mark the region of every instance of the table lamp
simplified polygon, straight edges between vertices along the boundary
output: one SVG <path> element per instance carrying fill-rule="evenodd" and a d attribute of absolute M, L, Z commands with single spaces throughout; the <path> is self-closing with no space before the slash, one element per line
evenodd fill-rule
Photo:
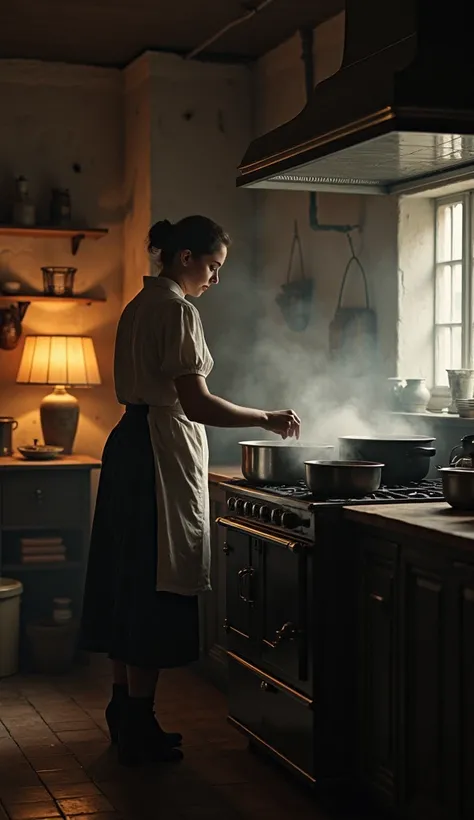
<path fill-rule="evenodd" d="M 71 454 L 79 419 L 79 401 L 67 391 L 65 387 L 90 387 L 101 383 L 99 371 L 92 338 L 77 336 L 42 336 L 26 336 L 22 356 L 16 382 L 20 384 L 55 385 L 54 390 L 42 400 L 40 407 L 40 417 L 44 444 L 63 447 L 65 454 Z"/>

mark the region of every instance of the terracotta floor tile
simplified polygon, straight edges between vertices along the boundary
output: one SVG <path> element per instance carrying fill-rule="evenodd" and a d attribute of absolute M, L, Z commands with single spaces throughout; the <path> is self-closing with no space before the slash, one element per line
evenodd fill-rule
<path fill-rule="evenodd" d="M 112 812 L 98 813 L 83 815 L 73 815 L 67 816 L 67 820 L 71 817 L 73 817 L 73 820 L 123 820 L 119 814 Z M 172 820 L 172 818 L 165 818 L 162 820 Z M 137 817 L 136 820 L 140 820 Z"/>
<path fill-rule="evenodd" d="M 48 787 L 53 797 L 57 800 L 63 800 L 69 798 L 73 798 L 91 796 L 100 795 L 100 791 L 94 783 L 89 781 L 79 783 L 63 784 L 50 784 Z"/>
<path fill-rule="evenodd" d="M 38 802 L 50 799 L 50 794 L 42 784 L 34 786 L 6 786 L 1 788 L 0 791 L 2 801 L 6 807 L 13 803 L 23 803 Z"/>
<path fill-rule="evenodd" d="M 8 807 L 8 814 L 12 820 L 45 820 L 45 818 L 59 817 L 60 813 L 56 805 L 52 799 L 48 801 L 44 801 L 32 803 L 23 803 L 13 804 Z"/>
<path fill-rule="evenodd" d="M 103 794 L 95 795 L 59 800 L 58 804 L 65 815 L 70 816 L 85 814 L 90 814 L 102 812 L 113 812 L 114 808 L 109 801 Z"/>
<path fill-rule="evenodd" d="M 51 770 L 42 771 L 38 773 L 41 780 L 47 787 L 59 785 L 83 783 L 87 783 L 91 781 L 86 771 L 82 768 L 75 769 Z"/>

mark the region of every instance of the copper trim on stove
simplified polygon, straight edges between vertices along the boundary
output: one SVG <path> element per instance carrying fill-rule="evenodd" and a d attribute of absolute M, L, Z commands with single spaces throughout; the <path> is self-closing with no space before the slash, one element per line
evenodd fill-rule
<path fill-rule="evenodd" d="M 228 657 L 236 662 L 256 675 L 261 679 L 292 696 L 311 710 L 313 707 L 313 700 L 303 695 L 279 680 L 261 670 L 243 659 L 231 651 L 227 650 Z"/>
<path fill-rule="evenodd" d="M 237 720 L 231 716 L 228 716 L 228 721 L 244 734 L 250 737 L 270 751 L 273 755 L 277 757 L 285 763 L 290 768 L 297 772 L 312 784 L 316 784 L 316 779 L 291 761 L 284 755 L 268 743 Z"/>
<path fill-rule="evenodd" d="M 249 535 L 256 538 L 266 540 L 284 547 L 293 552 L 297 552 L 301 550 L 301 545 L 297 542 L 274 535 L 263 530 L 259 530 L 239 522 L 233 519 L 224 517 L 219 517 L 215 520 L 217 524 Z"/>

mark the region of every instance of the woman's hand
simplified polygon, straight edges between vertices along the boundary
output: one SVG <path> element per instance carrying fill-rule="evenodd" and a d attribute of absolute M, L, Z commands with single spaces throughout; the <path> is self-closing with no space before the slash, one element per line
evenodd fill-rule
<path fill-rule="evenodd" d="M 300 419 L 293 410 L 282 410 L 280 411 L 271 411 L 266 413 L 266 420 L 262 425 L 263 429 L 268 430 L 279 435 L 284 439 L 291 437 L 295 437 L 299 440 L 301 423 Z"/>

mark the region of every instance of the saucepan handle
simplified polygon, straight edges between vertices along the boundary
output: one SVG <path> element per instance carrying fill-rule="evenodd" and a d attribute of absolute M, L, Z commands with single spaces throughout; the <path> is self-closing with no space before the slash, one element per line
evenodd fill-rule
<path fill-rule="evenodd" d="M 432 447 L 417 446 L 410 450 L 408 454 L 407 453 L 408 457 L 417 456 L 434 457 L 436 454 L 436 449 Z"/>

